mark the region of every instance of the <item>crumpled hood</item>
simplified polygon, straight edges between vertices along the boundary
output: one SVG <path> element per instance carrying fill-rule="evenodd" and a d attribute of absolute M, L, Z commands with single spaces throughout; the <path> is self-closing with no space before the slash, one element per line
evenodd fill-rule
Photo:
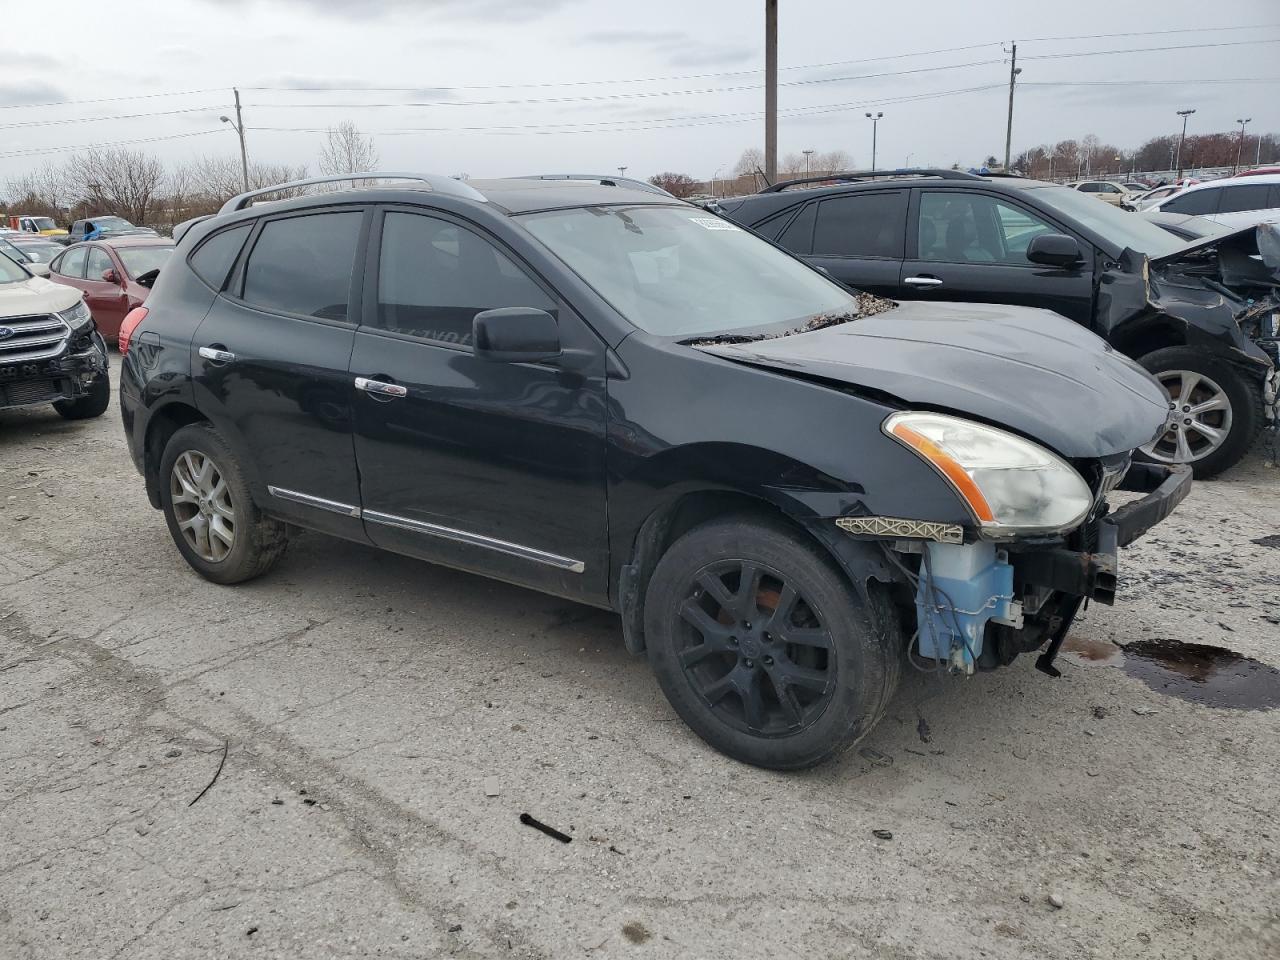
<path fill-rule="evenodd" d="M 1170 269 L 1204 266 L 1206 259 L 1216 253 L 1218 274 L 1215 278 L 1227 286 L 1280 283 L 1280 223 L 1261 223 L 1230 232 L 1214 235 L 1192 243 L 1174 253 L 1149 261 L 1152 272 L 1162 273 Z"/>
<path fill-rule="evenodd" d="M 57 283 L 38 277 L 34 277 L 26 281 L 0 284 L 0 326 L 6 318 L 63 311 L 73 306 L 82 296 L 79 289 Z"/>
<path fill-rule="evenodd" d="M 716 344 L 700 348 L 730 360 L 861 387 L 898 398 L 904 405 L 959 412 L 1032 437 L 1066 457 L 1096 457 L 1131 450 L 1153 440 L 1165 423 L 1168 399 L 1163 390 L 1143 369 L 1090 332 L 1051 311 L 993 304 L 904 302 L 883 313 L 805 333 L 737 344 Z"/>

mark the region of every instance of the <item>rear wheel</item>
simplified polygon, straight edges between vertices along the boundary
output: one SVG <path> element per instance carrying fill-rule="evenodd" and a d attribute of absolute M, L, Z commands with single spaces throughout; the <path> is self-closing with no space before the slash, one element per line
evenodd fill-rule
<path fill-rule="evenodd" d="M 1140 449 L 1148 459 L 1161 462 L 1189 464 L 1198 479 L 1212 477 L 1238 462 L 1251 447 L 1263 425 L 1264 415 L 1261 383 L 1221 358 L 1187 347 L 1170 347 L 1145 355 L 1138 362 L 1156 377 L 1169 396 L 1169 416 L 1165 432 L 1156 440 Z"/>
<path fill-rule="evenodd" d="M 868 733 L 880 719 L 896 685 L 903 647 L 901 630 L 884 597 L 875 591 L 869 608 L 825 553 L 783 525 L 751 518 L 730 518 L 700 526 L 679 539 L 661 559 L 646 590 L 646 646 L 659 683 L 675 710 L 695 732 L 713 747 L 743 762 L 777 770 L 809 767 L 847 749 Z"/>
<path fill-rule="evenodd" d="M 160 467 L 162 505 L 173 540 L 189 564 L 206 579 L 223 584 L 237 583 L 262 575 L 281 557 L 287 545 L 286 525 L 263 514 L 255 504 L 232 451 L 211 425 L 200 423 L 178 429 L 165 447 Z"/>
<path fill-rule="evenodd" d="M 109 405 L 111 392 L 109 374 L 104 371 L 91 382 L 88 392 L 83 396 L 74 400 L 57 401 L 53 405 L 56 411 L 65 419 L 74 420 L 95 418 L 104 414 Z"/>

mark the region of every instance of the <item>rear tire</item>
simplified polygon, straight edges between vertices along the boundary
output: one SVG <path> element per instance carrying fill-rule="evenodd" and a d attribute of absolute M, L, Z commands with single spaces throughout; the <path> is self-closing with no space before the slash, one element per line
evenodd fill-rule
<path fill-rule="evenodd" d="M 1170 427 L 1159 440 L 1142 448 L 1141 453 L 1148 460 L 1165 463 L 1180 462 L 1189 464 L 1196 479 L 1210 478 L 1239 462 L 1251 448 L 1264 424 L 1265 414 L 1261 382 L 1222 358 L 1193 348 L 1179 346 L 1161 349 L 1139 358 L 1138 362 L 1161 381 L 1175 406 L 1171 411 Z"/>
<path fill-rule="evenodd" d="M 882 716 L 895 689 L 905 645 L 900 624 L 880 586 L 871 581 L 869 606 L 823 550 L 780 522 L 742 516 L 713 521 L 684 534 L 661 558 L 645 592 L 645 636 L 649 659 L 664 693 L 678 714 L 709 745 L 741 762 L 772 769 L 791 770 L 813 766 L 847 750 L 871 731 Z"/>
<path fill-rule="evenodd" d="M 174 542 L 191 567 L 205 579 L 221 584 L 233 584 L 252 579 L 268 571 L 284 553 L 287 546 L 287 525 L 262 513 L 253 500 L 237 460 L 224 439 L 207 423 L 197 423 L 180 428 L 168 441 L 160 462 L 160 501 Z"/>
<path fill-rule="evenodd" d="M 55 401 L 53 405 L 55 409 L 64 419 L 71 420 L 91 419 L 102 415 L 109 407 L 111 394 L 109 374 L 104 372 L 91 382 L 88 393 L 74 400 Z"/>

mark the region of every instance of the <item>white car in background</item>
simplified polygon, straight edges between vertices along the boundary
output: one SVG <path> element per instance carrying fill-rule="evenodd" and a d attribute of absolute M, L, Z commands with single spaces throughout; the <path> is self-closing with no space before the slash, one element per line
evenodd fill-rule
<path fill-rule="evenodd" d="M 1131 194 L 1123 185 L 1111 181 L 1091 180 L 1068 183 L 1067 186 L 1078 191 L 1092 194 L 1105 202 L 1118 206 L 1127 201 Z"/>
<path fill-rule="evenodd" d="M 1229 178 L 1192 185 L 1143 208 L 1147 212 L 1156 211 L 1197 216 L 1217 223 L 1234 230 L 1265 222 L 1280 221 L 1280 173 L 1253 176 Z"/>

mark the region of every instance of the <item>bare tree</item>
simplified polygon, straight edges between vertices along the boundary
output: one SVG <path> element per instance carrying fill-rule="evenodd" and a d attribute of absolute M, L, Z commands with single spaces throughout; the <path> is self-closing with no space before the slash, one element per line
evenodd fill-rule
<path fill-rule="evenodd" d="M 674 196 L 682 199 L 690 196 L 695 193 L 699 185 L 692 177 L 686 174 L 670 172 L 663 172 L 650 177 L 648 182 L 670 193 Z"/>
<path fill-rule="evenodd" d="M 18 213 L 61 218 L 66 214 L 71 198 L 64 169 L 47 162 L 40 167 L 25 174 L 8 180 L 5 185 L 6 194 L 10 199 L 9 208 Z"/>
<path fill-rule="evenodd" d="M 164 167 L 157 157 L 138 151 L 113 148 L 108 150 L 90 151 L 73 157 L 66 166 L 67 180 L 76 196 L 91 202 L 95 208 L 105 208 L 142 226 L 153 212 L 164 177 Z"/>
<path fill-rule="evenodd" d="M 336 127 L 329 128 L 322 146 L 319 161 L 320 171 L 326 175 L 336 175 L 365 172 L 375 170 L 380 160 L 372 138 L 363 136 L 352 121 L 343 121 Z"/>
<path fill-rule="evenodd" d="M 763 168 L 764 162 L 764 154 L 762 148 L 746 148 L 740 156 L 733 169 L 736 176 L 755 175 L 756 171 Z"/>

